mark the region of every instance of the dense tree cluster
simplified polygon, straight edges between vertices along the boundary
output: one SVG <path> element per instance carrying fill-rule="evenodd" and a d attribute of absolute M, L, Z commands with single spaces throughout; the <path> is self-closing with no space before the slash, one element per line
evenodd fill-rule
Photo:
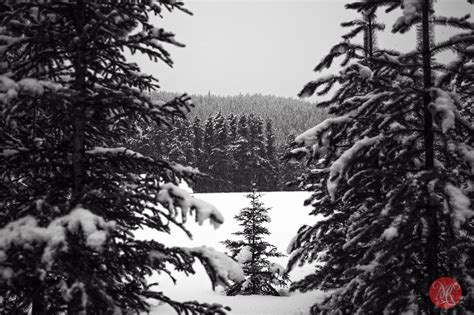
<path fill-rule="evenodd" d="M 284 255 L 278 251 L 276 247 L 265 240 L 266 236 L 270 235 L 270 231 L 265 227 L 265 223 L 271 222 L 268 213 L 270 209 L 265 207 L 261 200 L 261 194 L 257 192 L 255 183 L 252 190 L 246 197 L 250 200 L 250 206 L 243 208 L 235 218 L 242 230 L 232 233 L 241 238 L 237 240 L 226 240 L 222 242 L 230 252 L 231 257 L 237 260 L 243 267 L 245 277 L 245 281 L 234 284 L 226 289 L 226 295 L 268 295 L 279 296 L 281 292 L 277 289 L 287 286 L 289 278 L 285 268 L 276 263 L 269 261 L 273 257 L 283 257 Z"/>
<path fill-rule="evenodd" d="M 255 94 L 242 94 L 230 96 L 221 96 L 210 94 L 204 95 L 190 95 L 193 101 L 196 106 L 189 115 L 190 119 L 198 118 L 204 121 L 209 117 L 221 112 L 223 116 L 236 115 L 247 115 L 251 113 L 261 117 L 265 120 L 269 119 L 273 122 L 276 143 L 280 145 L 285 141 L 288 135 L 293 134 L 297 134 L 304 130 L 325 119 L 328 116 L 326 108 L 315 108 L 315 104 L 302 99 L 269 95 Z M 153 99 L 168 101 L 180 95 L 179 94 L 166 92 L 151 93 Z"/>
<path fill-rule="evenodd" d="M 402 1 L 356 1 L 346 6 L 361 13 L 361 18 L 342 24 L 352 29 L 344 37 L 316 67 L 315 72 L 329 68 L 338 57 L 342 57 L 342 69 L 339 73 L 322 77 L 308 83 L 301 92 L 301 96 L 324 95 L 337 86 L 330 99 L 317 105 L 327 107 L 333 116 L 296 137 L 296 147 L 289 153 L 290 157 L 307 157 L 311 170 L 302 177 L 302 185 L 314 193 L 307 203 L 315 207 L 311 214 L 324 216 L 316 224 L 302 226 L 290 247 L 290 268 L 298 264 L 318 262 L 315 272 L 294 284 L 292 289 L 305 291 L 319 288 L 328 292 L 328 298 L 312 307 L 312 314 L 440 314 L 427 293 L 435 280 L 442 276 L 453 277 L 461 285 L 464 297 L 455 308 L 456 313 L 468 313 L 474 309 L 474 215 L 473 206 L 474 190 L 472 185 L 474 160 L 472 101 L 474 26 L 469 16 L 449 17 L 438 15 L 435 2 L 428 0 L 406 0 Z M 377 23 L 375 14 L 381 6 L 388 6 L 388 13 L 401 5 L 401 15 L 392 27 L 393 32 L 405 33 L 412 27 L 418 27 L 418 42 L 411 52 L 403 53 L 377 46 L 374 37 L 384 27 Z M 434 31 L 443 26 L 454 28 L 457 33 L 445 41 L 435 42 Z M 437 55 L 447 50 L 451 52 L 450 63 L 442 63 Z M 363 44 L 358 44 L 357 35 L 363 35 Z"/>
<path fill-rule="evenodd" d="M 247 191 L 250 184 L 254 182 L 259 190 L 264 191 L 290 190 L 297 188 L 286 185 L 295 179 L 296 174 L 305 168 L 299 164 L 283 161 L 282 156 L 288 147 L 289 143 L 277 144 L 272 121 L 253 114 L 245 115 L 236 115 L 232 114 L 225 116 L 220 112 L 202 121 L 197 117 L 192 121 L 179 118 L 171 128 L 147 127 L 140 127 L 138 133 L 133 134 L 128 141 L 131 146 L 139 152 L 152 156 L 169 159 L 185 165 L 192 165 L 206 175 L 201 177 L 194 188 L 195 192 L 230 192 Z"/>

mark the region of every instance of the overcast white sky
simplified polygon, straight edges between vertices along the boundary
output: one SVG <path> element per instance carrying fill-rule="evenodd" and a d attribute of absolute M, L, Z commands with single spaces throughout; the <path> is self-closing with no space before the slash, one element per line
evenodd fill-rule
<path fill-rule="evenodd" d="M 143 72 L 154 74 L 160 81 L 162 90 L 206 95 L 209 91 L 214 94 L 231 95 L 242 93 L 259 93 L 295 97 L 306 82 L 317 77 L 317 73 L 311 72 L 314 67 L 347 30 L 340 27 L 341 22 L 348 21 L 357 16 L 353 11 L 344 9 L 344 4 L 349 1 L 337 0 L 289 0 L 285 1 L 267 0 L 216 0 L 212 1 L 196 0 L 187 0 L 185 6 L 194 13 L 192 17 L 178 11 L 171 14 L 166 14 L 163 20 L 157 18 L 153 19 L 157 27 L 162 27 L 175 33 L 177 40 L 186 44 L 186 48 L 170 48 L 175 64 L 172 70 L 163 64 L 149 62 L 143 55 L 133 57 L 142 67 Z M 403 36 L 390 34 L 391 25 L 401 12 L 397 11 L 388 15 L 379 12 L 379 20 L 387 24 L 387 30 L 378 37 L 380 46 L 395 48 L 403 51 L 412 50 L 415 46 L 415 35 Z M 437 6 L 437 15 L 460 16 L 471 12 L 473 8 L 464 0 L 439 0 Z M 452 31 L 448 29 L 437 33 L 438 40 L 446 37 Z"/>

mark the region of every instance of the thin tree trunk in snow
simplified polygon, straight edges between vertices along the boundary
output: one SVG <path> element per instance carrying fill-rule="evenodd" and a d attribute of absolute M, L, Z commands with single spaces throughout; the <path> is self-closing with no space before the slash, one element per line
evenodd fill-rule
<path fill-rule="evenodd" d="M 430 42 L 431 42 L 430 25 L 429 21 L 431 8 L 431 0 L 424 0 L 422 12 L 422 48 L 424 87 L 423 100 L 424 138 L 425 168 L 428 172 L 434 170 L 434 147 L 433 124 L 433 118 L 429 108 L 431 101 L 430 90 L 432 86 L 431 59 Z M 426 297 L 428 294 L 429 286 L 438 276 L 438 255 L 437 251 L 438 245 L 438 236 L 437 207 L 432 204 L 426 188 L 426 196 L 427 200 L 426 211 L 428 226 L 427 251 L 428 285 L 426 289 Z M 427 302 L 430 306 L 430 314 L 436 314 L 437 311 L 427 296 Z"/>

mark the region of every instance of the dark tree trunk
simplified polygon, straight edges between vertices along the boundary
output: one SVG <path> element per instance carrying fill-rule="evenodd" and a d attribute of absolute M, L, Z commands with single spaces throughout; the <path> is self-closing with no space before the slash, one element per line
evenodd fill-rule
<path fill-rule="evenodd" d="M 75 11 L 77 36 L 80 38 L 77 51 L 74 62 L 75 78 L 74 88 L 79 95 L 79 96 L 72 105 L 74 117 L 73 117 L 72 164 L 73 185 L 72 190 L 72 199 L 71 206 L 74 207 L 80 200 L 83 192 L 85 177 L 85 127 L 86 123 L 85 110 L 85 101 L 81 96 L 81 91 L 85 89 L 86 73 L 85 46 L 84 39 L 82 35 L 85 22 L 85 5 L 82 0 L 78 0 Z"/>
<path fill-rule="evenodd" d="M 424 127 L 425 160 L 425 168 L 428 170 L 433 169 L 434 165 L 433 130 L 432 123 L 433 125 L 433 119 L 430 111 L 429 110 L 429 105 L 431 102 L 430 90 L 432 86 L 431 61 L 430 40 L 430 28 L 429 24 L 430 6 L 430 0 L 426 0 L 423 7 L 422 24 L 422 45 L 423 67 L 424 84 L 423 105 Z"/>
<path fill-rule="evenodd" d="M 34 299 L 32 305 L 32 315 L 47 315 L 45 307 L 43 303 L 40 299 Z"/>
<path fill-rule="evenodd" d="M 431 101 L 430 89 L 432 88 L 431 59 L 431 55 L 430 44 L 431 40 L 430 27 L 430 17 L 431 5 L 430 0 L 425 0 L 423 5 L 422 14 L 422 49 L 424 86 L 423 99 L 424 135 L 425 169 L 431 172 L 434 168 L 434 146 L 433 123 L 433 118 L 429 108 Z M 425 209 L 426 213 L 429 231 L 427 241 L 427 263 L 428 275 L 426 291 L 426 299 L 430 310 L 430 314 L 438 314 L 436 309 L 427 296 L 431 283 L 438 278 L 438 235 L 439 229 L 437 219 L 437 206 L 433 205 L 429 197 L 428 189 L 426 189 L 426 196 L 427 204 Z"/>
<path fill-rule="evenodd" d="M 86 95 L 86 76 L 87 72 L 86 57 L 86 52 L 87 46 L 84 34 L 84 27 L 86 23 L 86 2 L 83 0 L 77 0 L 74 10 L 76 35 L 79 39 L 77 46 L 76 54 L 73 60 L 73 65 L 75 73 L 74 89 L 78 97 L 72 102 L 74 118 L 73 116 L 72 163 L 72 169 L 73 181 L 71 207 L 75 207 L 81 200 L 83 195 L 86 175 L 85 140 L 86 115 L 85 115 L 87 99 L 83 96 Z M 77 304 L 69 303 L 67 314 L 77 314 Z"/>
<path fill-rule="evenodd" d="M 38 280 L 31 284 L 32 285 L 34 289 L 32 299 L 32 305 L 31 314 L 34 315 L 46 315 L 47 313 L 46 305 L 45 305 L 42 294 L 41 295 L 41 291 L 42 293 L 41 282 Z"/>
<path fill-rule="evenodd" d="M 369 15 L 368 19 L 369 23 L 368 36 L 368 49 L 369 49 L 368 53 L 368 57 L 371 58 L 373 55 L 373 46 L 374 42 L 373 35 L 374 30 L 373 29 L 373 16 L 371 15 Z"/>

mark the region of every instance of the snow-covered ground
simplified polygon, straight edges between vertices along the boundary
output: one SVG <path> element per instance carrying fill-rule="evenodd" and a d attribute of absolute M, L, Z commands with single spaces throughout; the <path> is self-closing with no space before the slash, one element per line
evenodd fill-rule
<path fill-rule="evenodd" d="M 310 306 L 323 298 L 322 292 L 298 293 L 292 293 L 288 296 L 277 297 L 265 296 L 239 296 L 229 297 L 224 295 L 220 287 L 212 292 L 211 284 L 202 266 L 197 262 L 195 266 L 196 274 L 188 277 L 177 272 L 172 273 L 177 280 L 176 286 L 166 275 L 159 276 L 155 274 L 150 281 L 160 283 L 159 289 L 172 298 L 181 301 L 197 300 L 201 302 L 218 303 L 232 308 L 231 314 L 241 315 L 268 314 L 276 315 L 307 314 Z M 249 200 L 245 197 L 247 193 L 211 193 L 207 194 L 194 194 L 194 196 L 215 205 L 224 216 L 225 222 L 217 230 L 206 222 L 201 226 L 191 221 L 187 223 L 187 227 L 193 235 L 192 241 L 179 229 L 175 228 L 171 236 L 144 230 L 137 233 L 137 237 L 150 239 L 155 238 L 168 245 L 188 247 L 208 246 L 225 253 L 225 248 L 220 242 L 228 238 L 235 239 L 232 233 L 240 229 L 233 217 L 238 213 L 240 209 L 249 205 Z M 287 246 L 302 224 L 311 224 L 315 222 L 315 218 L 308 215 L 310 209 L 303 206 L 303 202 L 309 195 L 305 192 L 270 192 L 262 194 L 262 200 L 266 206 L 272 209 L 268 212 L 272 220 L 267 226 L 272 234 L 266 239 L 285 254 Z M 297 280 L 312 271 L 312 266 L 305 266 L 292 271 L 289 277 L 293 280 Z M 166 305 L 155 305 L 152 310 L 151 314 L 169 315 L 176 314 L 174 310 Z M 288 257 L 274 259 L 273 262 L 286 266 Z"/>

